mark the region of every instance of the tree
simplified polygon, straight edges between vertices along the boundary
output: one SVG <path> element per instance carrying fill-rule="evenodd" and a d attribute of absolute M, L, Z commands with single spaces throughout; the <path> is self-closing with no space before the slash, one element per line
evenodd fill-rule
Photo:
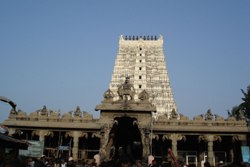
<path fill-rule="evenodd" d="M 238 120 L 239 120 L 241 116 L 240 113 L 241 115 L 240 111 L 240 107 L 239 106 L 235 106 L 230 110 L 232 111 L 228 110 L 227 110 L 229 118 L 230 117 L 234 117 Z"/>
<path fill-rule="evenodd" d="M 242 88 L 241 91 L 243 93 L 244 97 L 242 98 L 243 102 L 239 105 L 241 111 L 243 111 L 245 116 L 249 121 L 250 117 L 250 84 L 247 88 L 247 92 L 245 92 Z"/>

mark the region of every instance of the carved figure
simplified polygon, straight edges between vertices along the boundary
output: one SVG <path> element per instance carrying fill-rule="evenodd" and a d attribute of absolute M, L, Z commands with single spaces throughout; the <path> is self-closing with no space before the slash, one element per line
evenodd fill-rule
<path fill-rule="evenodd" d="M 218 115 L 215 115 L 215 120 L 218 121 L 224 121 L 224 118 Z"/>
<path fill-rule="evenodd" d="M 123 84 L 118 87 L 118 91 L 119 99 L 124 100 L 128 100 L 128 97 L 130 97 L 130 100 L 134 100 L 135 89 L 134 88 L 132 84 L 130 84 L 130 78 L 128 77 L 126 77 L 124 84 Z"/>
<path fill-rule="evenodd" d="M 229 116 L 227 119 L 227 121 L 236 121 L 236 118 L 233 116 Z"/>
<path fill-rule="evenodd" d="M 93 115 L 86 112 L 83 112 L 83 120 L 93 120 Z"/>
<path fill-rule="evenodd" d="M 43 116 L 48 116 L 48 111 L 45 105 L 44 105 L 42 110 L 40 111 L 40 115 Z"/>
<path fill-rule="evenodd" d="M 22 110 L 18 110 L 17 113 L 17 117 L 22 118 L 26 118 L 27 114 L 23 111 Z"/>
<path fill-rule="evenodd" d="M 208 108 L 208 110 L 205 116 L 205 120 L 213 120 L 213 115 L 210 108 L 209 110 Z"/>
<path fill-rule="evenodd" d="M 112 100 L 114 96 L 113 92 L 109 89 L 104 93 L 104 95 L 103 96 L 105 100 Z"/>
<path fill-rule="evenodd" d="M 72 117 L 72 111 L 69 111 L 71 112 L 64 113 L 62 117 L 62 119 L 67 120 L 71 119 Z"/>
<path fill-rule="evenodd" d="M 13 108 L 12 110 L 11 108 L 10 115 L 17 115 L 17 110 L 16 112 Z"/>
<path fill-rule="evenodd" d="M 82 115 L 82 113 L 79 106 L 78 105 L 74 113 L 74 117 L 81 117 Z"/>
<path fill-rule="evenodd" d="M 180 120 L 188 120 L 190 119 L 186 116 L 182 114 L 180 114 Z"/>
<path fill-rule="evenodd" d="M 158 117 L 157 121 L 162 122 L 167 121 L 168 120 L 168 116 L 169 115 L 166 114 L 162 115 L 158 116 Z"/>
<path fill-rule="evenodd" d="M 29 114 L 30 119 L 31 118 L 37 118 L 38 116 L 38 112 L 36 111 Z"/>
<path fill-rule="evenodd" d="M 175 109 L 173 109 L 171 113 L 171 119 L 177 119 L 178 117 L 178 115 Z"/>
<path fill-rule="evenodd" d="M 143 90 L 139 95 L 138 97 L 141 101 L 145 101 L 149 100 L 149 94 L 145 91 L 147 90 Z"/>
<path fill-rule="evenodd" d="M 52 117 L 56 118 L 60 117 L 60 113 L 55 111 L 50 111 L 50 117 Z"/>
<path fill-rule="evenodd" d="M 192 119 L 195 120 L 203 120 L 203 114 L 196 116 Z"/>

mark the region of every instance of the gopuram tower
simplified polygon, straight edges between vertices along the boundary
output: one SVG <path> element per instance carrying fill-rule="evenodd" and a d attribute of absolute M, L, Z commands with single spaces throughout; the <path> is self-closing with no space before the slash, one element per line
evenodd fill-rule
<path fill-rule="evenodd" d="M 126 36 L 120 35 L 119 46 L 111 81 L 109 87 L 112 92 L 117 92 L 117 88 L 123 83 L 126 77 L 130 77 L 130 83 L 134 85 L 135 91 L 135 100 L 138 100 L 138 94 L 144 90 L 146 90 L 149 94 L 151 103 L 156 106 L 157 111 L 157 115 L 169 114 L 173 111 L 177 111 L 176 105 L 174 101 L 167 70 L 163 49 L 163 36 Z M 117 93 L 114 93 L 114 100 L 118 100 L 119 98 Z"/>

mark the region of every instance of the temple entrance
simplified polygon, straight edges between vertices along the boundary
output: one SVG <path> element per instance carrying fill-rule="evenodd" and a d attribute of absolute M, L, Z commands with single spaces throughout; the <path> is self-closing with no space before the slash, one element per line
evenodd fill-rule
<path fill-rule="evenodd" d="M 137 124 L 137 119 L 129 117 L 118 117 L 120 118 L 115 118 L 115 123 L 112 128 L 110 134 L 113 138 L 113 150 L 111 150 L 111 157 L 114 159 L 118 159 L 123 156 L 128 156 L 133 160 L 137 160 L 142 158 L 142 151 L 141 134 Z"/>

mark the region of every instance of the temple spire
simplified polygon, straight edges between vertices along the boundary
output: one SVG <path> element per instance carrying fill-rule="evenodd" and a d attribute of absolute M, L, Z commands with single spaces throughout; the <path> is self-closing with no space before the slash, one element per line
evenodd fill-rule
<path fill-rule="evenodd" d="M 138 95 L 142 90 L 146 90 L 150 96 L 149 101 L 156 106 L 158 115 L 169 113 L 170 115 L 173 110 L 177 111 L 177 109 L 173 97 L 166 65 L 165 57 L 163 51 L 163 39 L 162 35 L 157 36 L 147 35 L 142 35 L 138 36 L 132 35 L 121 35 L 119 42 L 119 47 L 111 80 L 109 88 L 114 94 L 114 100 L 119 100 L 119 95 L 115 92 L 117 92 L 118 86 L 124 83 L 124 77 L 130 76 L 130 83 L 134 86 L 135 90 L 135 95 L 134 99 L 138 101 Z"/>

